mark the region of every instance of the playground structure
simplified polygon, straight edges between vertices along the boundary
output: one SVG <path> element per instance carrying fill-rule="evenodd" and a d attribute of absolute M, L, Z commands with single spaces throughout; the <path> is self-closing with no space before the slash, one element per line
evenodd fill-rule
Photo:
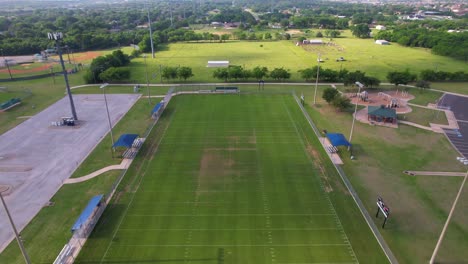
<path fill-rule="evenodd" d="M 375 92 L 363 91 L 359 93 L 350 93 L 346 94 L 350 99 L 352 104 L 355 104 L 367 106 L 383 106 L 389 108 L 394 108 L 398 114 L 408 113 L 412 111 L 407 102 L 415 97 L 414 96 L 405 91 L 395 91 Z"/>

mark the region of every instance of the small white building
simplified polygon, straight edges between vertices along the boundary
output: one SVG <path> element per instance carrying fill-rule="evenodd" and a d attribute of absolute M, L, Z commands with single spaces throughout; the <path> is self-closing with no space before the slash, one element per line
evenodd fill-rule
<path fill-rule="evenodd" d="M 229 61 L 208 61 L 206 68 L 207 67 L 211 67 L 209 68 L 216 67 L 229 67 Z"/>
<path fill-rule="evenodd" d="M 377 25 L 376 28 L 378 30 L 386 30 L 386 27 L 382 25 Z"/>
<path fill-rule="evenodd" d="M 375 43 L 379 45 L 390 45 L 390 42 L 385 40 L 376 40 Z"/>

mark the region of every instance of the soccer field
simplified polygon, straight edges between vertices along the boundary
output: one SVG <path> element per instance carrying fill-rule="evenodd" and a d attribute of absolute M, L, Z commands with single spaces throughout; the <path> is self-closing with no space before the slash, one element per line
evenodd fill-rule
<path fill-rule="evenodd" d="M 365 263 L 366 259 L 358 259 L 351 241 L 335 208 L 321 179 L 322 169 L 316 167 L 313 158 L 314 146 L 309 143 L 306 135 L 312 133 L 293 97 L 289 95 L 182 95 L 172 99 L 166 112 L 167 124 L 166 128 L 158 130 L 160 139 L 156 143 L 149 159 L 128 173 L 136 173 L 134 187 L 124 196 L 111 204 L 88 241 L 76 263 L 327 263 Z M 367 235 L 369 248 L 375 249 L 377 242 Z M 364 222 L 361 217 L 349 221 Z M 382 253 L 377 250 L 374 254 L 379 258 Z"/>

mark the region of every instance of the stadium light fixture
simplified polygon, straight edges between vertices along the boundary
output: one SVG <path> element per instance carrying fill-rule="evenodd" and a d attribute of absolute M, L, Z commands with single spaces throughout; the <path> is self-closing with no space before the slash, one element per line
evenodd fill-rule
<path fill-rule="evenodd" d="M 5 57 L 3 51 L 3 49 L 0 49 L 2 57 L 3 57 L 5 65 L 7 68 L 10 78 L 10 80 L 14 80 L 13 79 L 10 68 L 8 62 Z"/>
<path fill-rule="evenodd" d="M 66 88 L 70 103 L 72 115 L 74 120 L 78 120 L 75 108 L 73 99 L 70 88 L 68 79 L 67 70 L 66 70 L 62 55 L 62 51 L 60 45 L 60 43 L 63 38 L 63 33 L 61 32 L 55 32 L 53 33 L 48 33 L 48 39 L 51 40 L 55 41 L 57 51 L 59 55 L 60 62 L 61 64 L 64 77 L 66 86 Z"/>
<path fill-rule="evenodd" d="M 354 114 L 353 113 L 353 118 L 350 134 L 349 138 L 349 142 L 351 143 L 353 132 L 355 122 L 356 118 L 357 106 L 357 102 L 358 102 L 356 99 Z M 358 95 L 360 92 L 361 88 L 365 87 L 364 86 L 363 84 L 357 81 L 356 83 L 355 81 L 356 86 L 357 84 L 359 88 L 358 91 Z"/>
<path fill-rule="evenodd" d="M 319 77 L 320 65 L 321 59 L 321 55 L 322 54 L 318 53 L 317 66 L 317 71 L 315 87 L 314 97 L 314 101 L 313 103 L 315 106 L 316 102 L 316 100 L 317 90 Z"/>
<path fill-rule="evenodd" d="M 114 151 L 113 145 L 114 147 L 114 139 L 112 130 L 112 126 L 109 111 L 108 106 L 105 89 L 109 84 L 107 83 L 105 83 L 100 86 L 100 89 L 104 90 L 103 91 L 103 92 L 105 103 L 106 109 L 108 120 L 108 121 L 110 132 L 112 147 L 111 145 L 112 151 L 112 156 Z"/>
<path fill-rule="evenodd" d="M 16 239 L 20 249 L 25 261 L 25 263 L 30 264 L 31 262 L 27 253 L 25 249 L 21 238 L 20 235 L 17 230 L 9 211 L 7 206 L 4 200 L 2 193 L 2 192 L 6 190 L 0 190 L 0 198 L 3 206 L 5 210 L 12 228 L 14 232 Z"/>

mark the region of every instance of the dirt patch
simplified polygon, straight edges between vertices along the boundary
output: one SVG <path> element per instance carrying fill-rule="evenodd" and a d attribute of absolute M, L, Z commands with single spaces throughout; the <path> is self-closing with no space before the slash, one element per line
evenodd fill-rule
<path fill-rule="evenodd" d="M 234 144 L 239 144 L 240 142 L 241 137 L 239 136 L 231 136 L 227 137 L 227 138 L 229 142 L 229 143 Z"/>
<path fill-rule="evenodd" d="M 45 64 L 37 67 L 25 69 L 10 69 L 10 71 L 12 74 L 16 74 L 31 73 L 45 71 L 50 69 L 50 67 L 54 64 Z M 8 73 L 8 69 L 3 69 L 1 70 L 0 71 L 2 73 Z"/>
<path fill-rule="evenodd" d="M 326 171 L 323 166 L 319 153 L 310 145 L 309 144 L 306 148 L 307 152 L 313 157 L 313 162 L 315 167 L 319 169 L 320 173 L 320 176 L 324 184 L 324 191 L 328 193 L 333 191 L 333 189 L 330 184 L 329 182 L 330 180 L 328 176 L 327 175 Z"/>
<path fill-rule="evenodd" d="M 200 168 L 198 176 L 198 181 L 197 196 L 204 192 L 215 188 L 218 189 L 220 185 L 224 185 L 232 180 L 232 176 L 238 176 L 238 172 L 233 169 L 235 162 L 232 158 L 223 156 L 221 150 L 228 150 L 226 149 L 205 149 L 202 157 L 200 161 Z"/>
<path fill-rule="evenodd" d="M 292 29 L 288 30 L 285 32 L 291 35 L 299 34 L 303 34 L 304 33 L 299 30 Z"/>
<path fill-rule="evenodd" d="M 85 52 L 83 53 L 78 53 L 73 55 L 74 57 L 74 61 L 79 62 L 88 61 L 98 57 L 102 55 L 102 53 L 100 52 Z"/>

